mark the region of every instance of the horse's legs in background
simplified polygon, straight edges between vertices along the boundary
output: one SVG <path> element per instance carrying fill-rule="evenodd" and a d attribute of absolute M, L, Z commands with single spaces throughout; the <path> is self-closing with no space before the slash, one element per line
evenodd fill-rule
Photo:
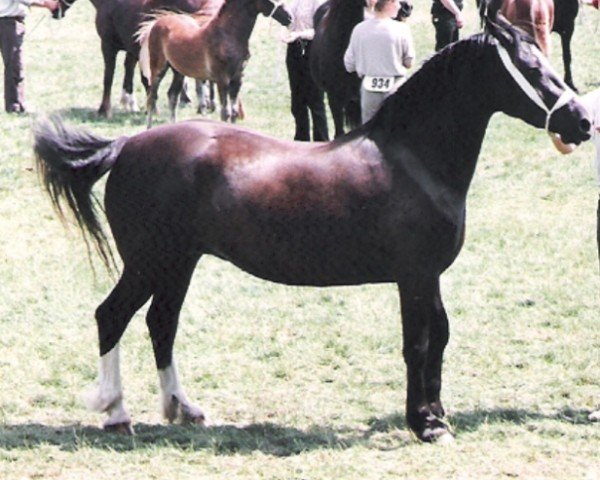
<path fill-rule="evenodd" d="M 168 96 L 171 119 L 172 122 L 176 122 L 176 113 L 178 102 L 181 92 L 183 88 L 185 77 L 177 71 L 173 70 L 173 77 L 171 85 L 168 91 Z"/>
<path fill-rule="evenodd" d="M 117 51 L 110 41 L 102 40 L 102 44 L 101 46 L 104 62 L 103 94 L 101 104 L 98 110 L 98 115 L 104 117 L 110 117 L 111 113 L 111 92 L 114 75 Z"/>
<path fill-rule="evenodd" d="M 214 88 L 214 83 L 207 80 L 202 80 L 196 79 L 196 92 L 198 100 L 198 104 L 197 113 L 204 115 L 210 112 L 214 112 L 215 108 L 214 95 L 215 95 Z"/>
<path fill-rule="evenodd" d="M 149 298 L 152 292 L 151 287 L 144 277 L 138 274 L 138 269 L 130 268 L 126 265 L 119 281 L 107 298 L 96 310 L 96 319 L 97 323 L 101 356 L 99 374 L 99 384 L 97 390 L 87 396 L 88 407 L 96 411 L 106 412 L 109 417 L 104 423 L 104 428 L 125 433 L 132 433 L 131 424 L 131 419 L 124 407 L 119 364 L 119 341 L 133 315 Z"/>
<path fill-rule="evenodd" d="M 133 81 L 135 69 L 137 62 L 137 57 L 130 52 L 126 52 L 124 64 L 124 73 L 123 88 L 120 103 L 125 110 L 129 112 L 138 112 L 139 110 L 133 91 Z"/>
<path fill-rule="evenodd" d="M 218 87 L 219 98 L 221 106 L 221 120 L 227 122 L 232 118 L 232 114 L 229 93 L 229 83 L 226 84 L 222 83 L 218 83 L 217 87 Z"/>
<path fill-rule="evenodd" d="M 229 93 L 231 104 L 231 122 L 235 123 L 240 116 L 241 115 L 239 102 L 238 103 L 240 89 L 242 84 L 241 78 L 235 79 L 230 82 L 230 89 Z"/>
<path fill-rule="evenodd" d="M 190 402 L 179 381 L 175 364 L 173 358 L 173 346 L 177 330 L 179 316 L 182 305 L 190 283 L 192 274 L 199 258 L 180 256 L 165 263 L 168 273 L 158 280 L 152 302 L 149 308 L 146 319 L 152 341 L 162 394 L 162 403 L 164 416 L 172 423 L 178 416 L 184 423 L 191 423 L 204 424 L 205 418 L 204 414 L 200 408 Z"/>
<path fill-rule="evenodd" d="M 151 79 L 150 85 L 148 89 L 147 98 L 147 129 L 151 128 L 152 124 L 153 116 L 157 111 L 156 103 L 158 96 L 158 90 L 160 83 L 164 77 L 169 67 L 168 65 L 163 68 L 163 70 L 157 74 L 153 73 L 154 79 Z"/>
<path fill-rule="evenodd" d="M 438 397 L 441 386 L 441 361 L 447 337 L 447 324 L 444 329 L 445 317 L 440 310 L 441 302 L 439 294 L 439 277 L 415 279 L 399 285 L 401 303 L 403 330 L 403 354 L 407 369 L 407 386 L 406 419 L 409 426 L 421 440 L 430 442 L 440 439 L 450 439 L 451 435 L 446 424 L 432 410 L 430 397 L 439 403 L 439 410 L 441 410 L 441 404 Z"/>
<path fill-rule="evenodd" d="M 344 134 L 344 117 L 343 104 L 341 100 L 338 96 L 327 93 L 328 101 L 331 112 L 333 118 L 335 131 L 335 138 L 336 138 Z"/>
<path fill-rule="evenodd" d="M 572 60 L 571 51 L 571 40 L 573 35 L 574 29 L 574 21 L 573 24 L 563 31 L 559 33 L 561 39 L 562 53 L 564 69 L 564 79 L 566 84 L 578 93 L 578 91 L 573 82 L 571 67 Z"/>

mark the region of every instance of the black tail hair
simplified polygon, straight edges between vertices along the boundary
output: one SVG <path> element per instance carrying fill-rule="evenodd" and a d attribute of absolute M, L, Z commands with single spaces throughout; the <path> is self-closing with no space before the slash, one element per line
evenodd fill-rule
<path fill-rule="evenodd" d="M 98 217 L 98 208 L 102 209 L 98 200 L 92 192 L 92 187 L 114 164 L 127 138 L 122 137 L 112 140 L 95 135 L 83 129 L 66 126 L 58 115 L 38 121 L 34 126 L 34 147 L 37 169 L 43 184 L 61 220 L 65 221 L 65 214 L 62 205 L 64 201 L 73 214 L 81 230 L 89 252 L 89 240 L 90 238 L 109 273 L 116 266 L 109 244 Z"/>

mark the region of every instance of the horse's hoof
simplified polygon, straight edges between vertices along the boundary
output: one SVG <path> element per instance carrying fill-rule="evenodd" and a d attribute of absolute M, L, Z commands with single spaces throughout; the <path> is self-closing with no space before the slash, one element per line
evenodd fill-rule
<path fill-rule="evenodd" d="M 592 412 L 588 417 L 589 421 L 594 422 L 600 422 L 600 410 L 599 410 Z"/>
<path fill-rule="evenodd" d="M 196 407 L 184 412 L 183 410 L 181 418 L 182 424 L 187 425 L 196 425 L 202 427 L 208 426 L 208 422 L 204 413 L 198 408 Z"/>
<path fill-rule="evenodd" d="M 122 422 L 108 425 L 104 425 L 104 430 L 108 432 L 115 433 L 122 435 L 132 436 L 136 434 L 135 433 L 133 428 L 130 422 Z"/>
<path fill-rule="evenodd" d="M 443 445 L 449 444 L 454 441 L 454 437 L 445 425 L 431 428 L 429 427 L 424 430 L 419 437 L 423 442 L 431 443 L 435 443 Z"/>

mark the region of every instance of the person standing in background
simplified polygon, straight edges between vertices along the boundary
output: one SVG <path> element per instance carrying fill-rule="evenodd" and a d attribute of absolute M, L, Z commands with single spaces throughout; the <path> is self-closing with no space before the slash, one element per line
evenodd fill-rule
<path fill-rule="evenodd" d="M 286 60 L 291 94 L 291 111 L 295 121 L 295 132 L 294 139 L 301 141 L 310 141 L 310 117 L 312 117 L 312 135 L 314 141 L 329 141 L 327 121 L 324 100 L 324 92 L 318 88 L 311 75 L 309 63 L 310 50 L 314 32 L 313 18 L 316 10 L 325 0 L 293 0 L 287 8 L 292 16 L 292 21 L 284 40 L 287 44 Z"/>
<path fill-rule="evenodd" d="M 462 13 L 463 4 L 463 0 L 434 0 L 431 9 L 432 20 L 435 30 L 435 50 L 438 51 L 447 45 L 453 42 L 458 41 L 459 37 L 459 29 L 463 27 L 465 23 Z"/>
<path fill-rule="evenodd" d="M 24 67 L 22 57 L 22 48 L 25 32 L 24 20 L 30 6 L 34 6 L 46 8 L 52 12 L 57 9 L 59 5 L 57 0 L 0 0 L 0 46 L 4 67 L 4 90 L 5 110 L 10 113 L 23 113 L 27 111 L 25 104 L 24 91 Z"/>
<path fill-rule="evenodd" d="M 412 67 L 415 56 L 414 46 L 410 29 L 404 21 L 395 21 L 400 9 L 400 0 L 377 0 L 374 7 L 374 17 L 363 21 L 354 27 L 351 35 L 349 44 L 344 56 L 344 64 L 347 72 L 356 72 L 362 80 L 361 89 L 361 100 L 362 122 L 365 123 L 372 118 L 379 108 L 382 102 L 391 94 L 406 80 L 407 70 Z"/>
<path fill-rule="evenodd" d="M 593 122 L 591 132 L 591 138 L 595 145 L 595 163 L 598 186 L 600 189 L 600 88 L 580 97 L 581 102 L 586 108 L 590 114 Z M 556 149 L 563 154 L 568 154 L 572 152 L 577 148 L 576 145 L 563 143 L 557 134 L 551 133 L 550 137 Z M 599 263 L 600 266 L 600 194 L 599 192 L 597 211 L 597 243 Z M 600 410 L 596 410 L 589 415 L 589 421 L 600 422 Z"/>

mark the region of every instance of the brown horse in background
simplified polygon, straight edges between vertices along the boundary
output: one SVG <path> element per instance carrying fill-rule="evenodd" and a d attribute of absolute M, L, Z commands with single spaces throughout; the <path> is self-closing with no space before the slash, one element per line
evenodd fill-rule
<path fill-rule="evenodd" d="M 139 45 L 134 38 L 135 32 L 139 29 L 142 22 L 152 12 L 159 9 L 168 9 L 181 12 L 192 12 L 202 9 L 216 11 L 224 0 L 90 0 L 96 10 L 95 25 L 101 41 L 101 49 L 104 62 L 103 91 L 102 98 L 97 114 L 103 117 L 110 117 L 112 108 L 111 103 L 111 93 L 118 51 L 124 50 L 126 54 L 124 65 L 124 76 L 121 103 L 128 111 L 137 111 L 137 105 L 133 92 L 133 77 L 139 53 Z M 59 0 L 59 8 L 53 13 L 53 17 L 57 19 L 63 18 L 68 10 L 78 0 Z"/>
<path fill-rule="evenodd" d="M 554 17 L 547 30 L 542 26 L 537 28 L 543 30 L 540 36 L 543 38 L 536 38 L 541 48 L 549 50 L 549 32 L 554 31 L 560 36 L 561 40 L 563 65 L 564 69 L 564 79 L 568 86 L 577 91 L 573 81 L 571 66 L 572 61 L 571 48 L 571 41 L 574 31 L 576 18 L 579 11 L 579 0 L 532 0 L 476 0 L 482 21 L 486 15 L 494 16 L 496 11 L 501 8 L 501 12 L 514 24 L 526 30 L 531 35 L 535 36 L 535 21 L 544 26 L 544 17 L 549 16 L 550 4 L 553 3 Z"/>
<path fill-rule="evenodd" d="M 249 57 L 249 39 L 254 27 L 259 13 L 272 18 L 286 26 L 291 23 L 291 16 L 281 4 L 272 0 L 226 0 L 216 15 L 205 15 L 203 11 L 198 12 L 193 16 L 181 14 L 163 13 L 157 14 L 154 19 L 144 23 L 138 32 L 137 36 L 141 46 L 140 57 L 140 67 L 149 84 L 147 104 L 148 114 L 148 129 L 152 123 L 152 116 L 156 109 L 156 100 L 159 85 L 169 66 L 174 70 L 175 78 L 168 95 L 172 121 L 176 120 L 176 106 L 181 90 L 184 76 L 205 80 L 211 80 L 217 84 L 221 106 L 221 120 L 234 122 L 239 115 L 238 104 L 238 96 L 242 82 L 242 74 Z"/>
<path fill-rule="evenodd" d="M 554 0 L 503 0 L 500 12 L 514 25 L 524 30 L 532 36 L 544 54 L 549 57 L 551 50 L 550 34 L 552 30 L 554 22 Z"/>

